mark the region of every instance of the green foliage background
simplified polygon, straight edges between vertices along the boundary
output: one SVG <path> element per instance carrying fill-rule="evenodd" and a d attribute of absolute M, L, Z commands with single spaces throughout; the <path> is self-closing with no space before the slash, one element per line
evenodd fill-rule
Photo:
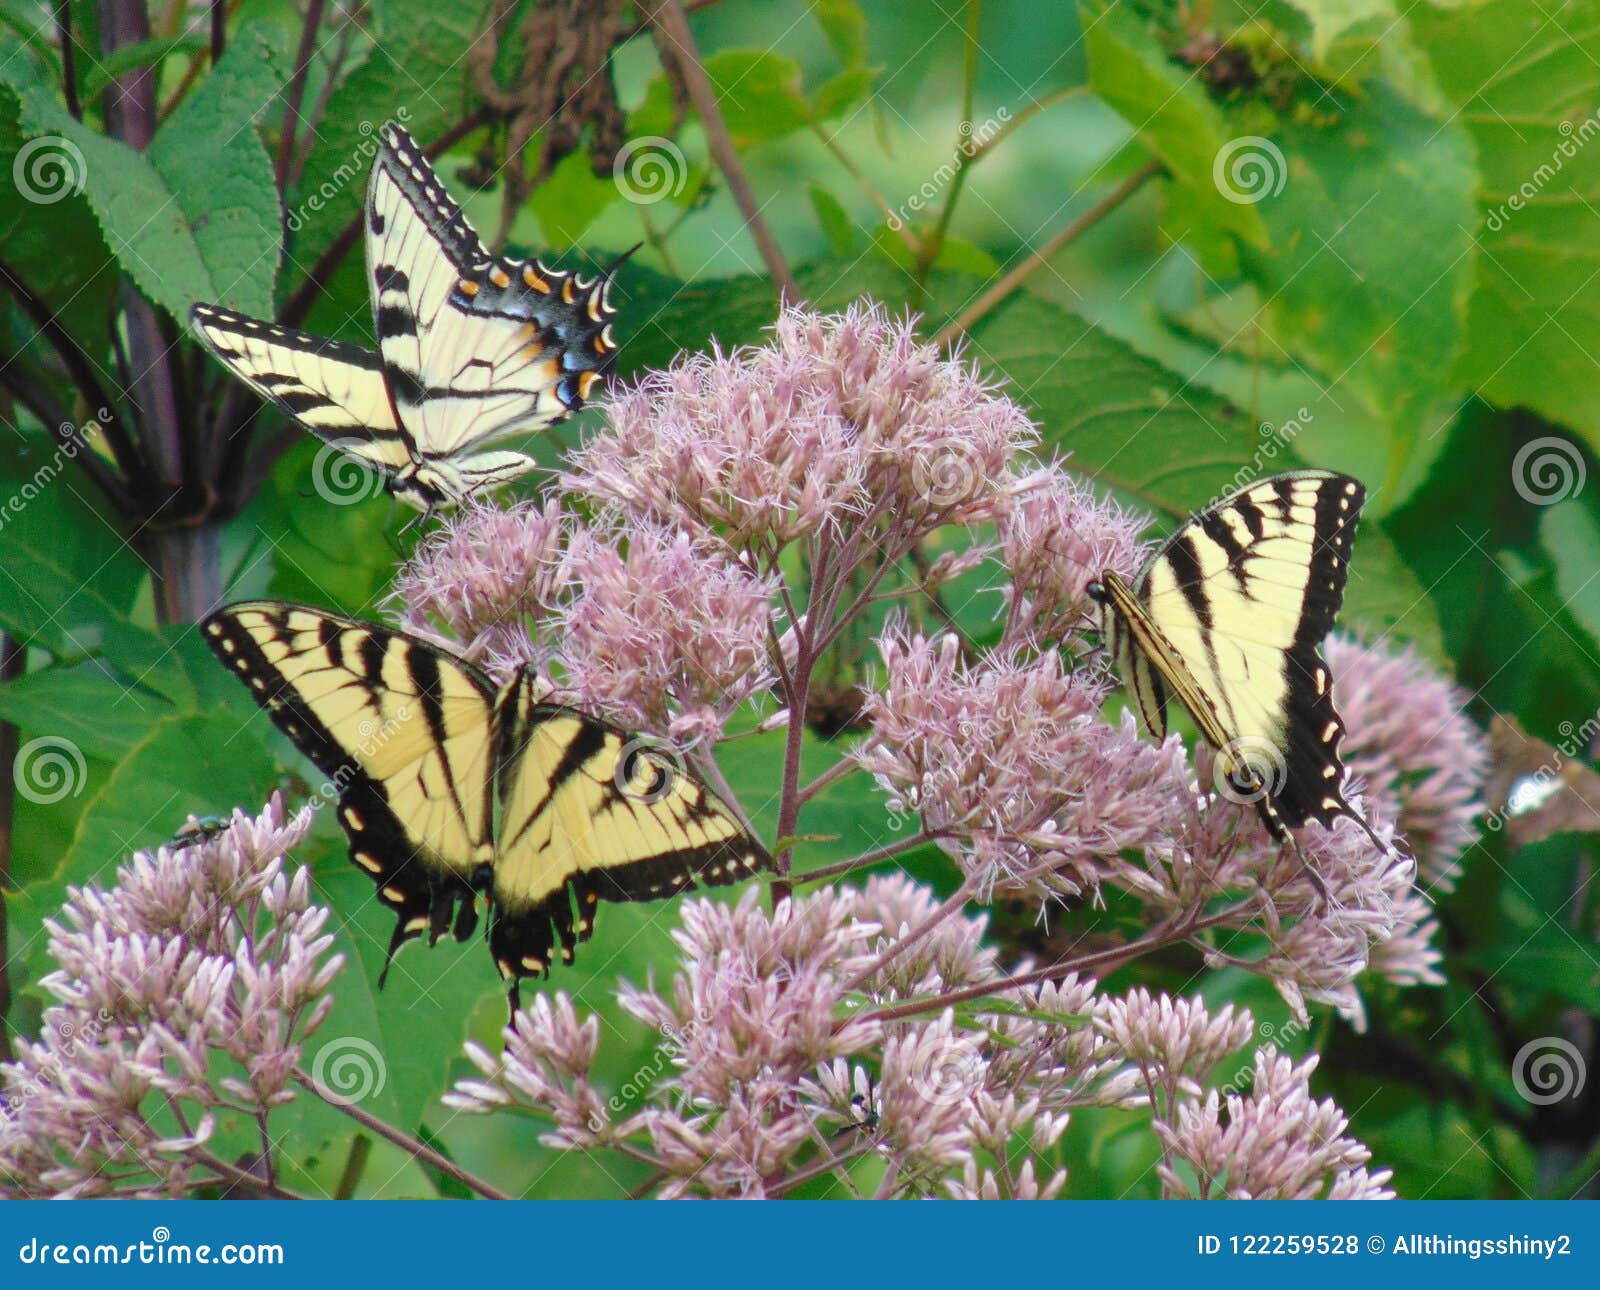
<path fill-rule="evenodd" d="M 1161 3 L 905 5 L 883 0 L 724 0 L 693 17 L 706 68 L 755 193 L 808 301 L 827 308 L 864 294 L 923 315 L 930 336 L 1056 232 L 1083 217 L 1083 233 L 966 330 L 968 352 L 1034 412 L 1050 450 L 1166 523 L 1219 492 L 1237 473 L 1308 463 L 1356 473 L 1372 491 L 1350 580 L 1346 625 L 1367 638 L 1408 641 L 1469 691 L 1475 720 L 1508 714 L 1572 777 L 1587 770 L 1600 691 L 1600 485 L 1541 506 L 1519 487 L 1518 451 L 1551 437 L 1592 477 L 1600 436 L 1596 375 L 1600 153 L 1582 123 L 1600 123 L 1600 1 Z M 47 205 L 0 184 L 0 259 L 39 296 L 109 389 L 120 389 L 112 341 L 121 302 L 136 291 L 176 328 L 197 299 L 274 317 L 331 255 L 359 206 L 373 126 L 397 115 L 425 142 L 457 126 L 473 106 L 462 63 L 485 18 L 483 0 L 374 0 L 360 14 L 336 83 L 315 63 L 304 102 L 322 105 L 298 181 L 281 194 L 273 165 L 302 17 L 296 4 L 247 0 L 229 18 L 226 53 L 211 67 L 203 34 L 177 32 L 78 68 L 82 120 L 66 106 L 60 53 L 28 0 L 0 0 L 0 173 L 14 175 L 30 139 L 56 135 L 83 157 L 82 189 Z M 11 1032 L 38 1025 L 41 928 L 71 884 L 108 880 L 129 850 L 165 841 L 187 816 L 256 805 L 276 786 L 304 793 L 306 769 L 151 590 L 150 504 L 120 512 L 58 448 L 46 409 L 77 425 L 103 414 L 72 383 L 34 316 L 12 297 L 0 302 L 0 369 L 49 395 L 43 410 L 6 385 L 0 423 L 0 628 L 25 647 L 25 670 L 0 686 L 0 714 L 22 741 L 67 737 L 85 759 L 81 790 L 52 802 L 16 799 L 7 902 Z M 1591 1073 L 1600 1008 L 1591 812 L 1572 810 L 1551 836 L 1512 852 L 1498 831 L 1468 856 L 1466 882 L 1440 904 L 1448 986 L 1377 995 L 1366 1035 L 1325 1019 L 1286 1046 L 1327 1052 L 1319 1078 L 1406 1197 L 1573 1195 L 1600 1169 L 1600 1077 L 1562 1104 L 1530 1106 L 1509 1074 L 1525 1042 L 1587 1027 Z M 585 143 L 536 190 L 511 227 L 510 247 L 587 267 L 646 241 L 618 277 L 623 373 L 665 364 L 678 350 L 756 341 L 775 313 L 775 290 L 692 112 L 680 124 L 654 45 L 639 36 L 617 46 L 612 65 L 630 139 L 670 139 L 683 164 L 667 199 L 632 203 Z M 436 1104 L 466 1037 L 494 1042 L 503 1002 L 477 944 L 403 954 L 382 996 L 373 989 L 389 924 L 325 812 L 305 853 L 350 957 L 325 1034 L 363 1036 L 384 1052 L 389 1081 L 367 1109 L 424 1134 L 472 1170 L 532 1196 L 614 1195 L 645 1180 L 540 1147 L 538 1124 L 453 1118 Z M 295 439 L 257 485 L 200 516 L 229 598 L 267 593 L 371 615 L 409 542 L 385 500 L 332 508 L 307 483 L 316 445 Z M 605 1017 L 604 1070 L 617 1087 L 652 1061 L 657 1038 L 618 1013 L 610 989 L 671 960 L 670 909 L 614 907 L 561 987 Z M 1148 1136 L 1127 1133 L 1128 1117 L 1084 1114 L 1063 1139 L 1072 1196 L 1154 1195 Z M 355 1126 L 305 1097 L 285 1112 L 287 1185 L 332 1191 L 346 1163 Z M 136 66 L 152 67 L 169 112 L 142 151 L 108 135 L 97 91 Z M 314 293 L 310 330 L 371 344 L 359 246 Z M 819 865 L 883 841 L 883 806 L 868 788 L 846 783 L 830 800 Z M 1215 177 L 1218 152 L 1246 136 L 1269 142 L 1283 160 L 1282 187 L 1255 202 L 1230 201 Z M 357 1194 L 449 1194 L 449 1184 L 379 1145 Z M 461 176 L 485 136 L 467 131 L 438 167 L 482 231 L 497 227 L 499 191 L 474 192 Z M 749 740 L 726 769 L 769 834 L 770 748 Z M 203 428 L 227 394 L 221 373 L 184 341 L 189 413 Z M 1284 1025 L 1284 1008 L 1260 983 L 1217 973 L 1208 988 Z M 1195 964 L 1179 958 L 1140 967 L 1141 979 L 1182 989 Z M 950 866 L 919 853 L 908 867 L 948 891 Z M 975 594 L 961 620 L 981 639 L 994 601 Z M 903 214 L 921 255 L 891 229 L 869 189 Z M 589 413 L 539 447 L 549 459 L 583 433 Z M 996 132 L 977 160 L 955 166 L 963 140 Z M 75 28 L 92 42 L 95 6 L 73 0 Z M 254 1124 L 236 1124 L 237 1151 L 252 1149 Z M 815 739 L 816 770 L 839 753 Z"/>

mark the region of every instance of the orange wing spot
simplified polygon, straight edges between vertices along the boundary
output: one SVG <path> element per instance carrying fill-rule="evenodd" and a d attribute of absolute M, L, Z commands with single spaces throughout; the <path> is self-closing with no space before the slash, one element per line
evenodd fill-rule
<path fill-rule="evenodd" d="M 563 302 L 570 305 L 575 301 L 575 287 L 572 279 L 568 278 L 564 283 L 562 289 L 562 298 Z"/>
<path fill-rule="evenodd" d="M 582 400 L 587 401 L 594 384 L 600 380 L 600 374 L 593 371 L 587 371 L 580 374 L 578 379 L 579 387 L 579 395 Z"/>
<path fill-rule="evenodd" d="M 469 279 L 461 279 L 458 285 L 458 290 L 464 295 L 470 298 L 475 297 L 481 288 L 477 282 Z"/>
<path fill-rule="evenodd" d="M 601 303 L 601 292 L 597 290 L 590 293 L 588 298 L 586 310 L 587 315 L 591 321 L 597 322 L 601 321 L 600 307 Z"/>
<path fill-rule="evenodd" d="M 498 288 L 504 289 L 510 285 L 510 277 L 498 266 L 490 270 L 489 277 L 491 282 Z"/>
<path fill-rule="evenodd" d="M 527 287 L 548 295 L 551 289 L 549 282 L 540 276 L 535 270 L 531 263 L 523 266 L 523 279 Z"/>

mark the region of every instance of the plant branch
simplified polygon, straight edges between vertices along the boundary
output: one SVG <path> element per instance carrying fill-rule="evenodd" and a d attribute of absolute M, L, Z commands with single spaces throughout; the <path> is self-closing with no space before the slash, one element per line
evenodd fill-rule
<path fill-rule="evenodd" d="M 307 1072 L 297 1066 L 292 1073 L 295 1081 L 371 1131 L 419 1160 L 432 1166 L 476 1193 L 490 1199 L 510 1199 L 509 1195 L 473 1175 L 433 1148 L 352 1103 L 327 1098 Z"/>
<path fill-rule="evenodd" d="M 913 255 L 920 258 L 922 251 L 922 243 L 915 233 L 866 174 L 820 123 L 812 121 L 811 129 L 830 153 L 885 218 L 886 224 L 902 241 Z"/>
<path fill-rule="evenodd" d="M 1124 180 L 1087 210 L 981 294 L 963 313 L 940 329 L 933 338 L 934 345 L 946 344 L 985 317 L 1058 253 L 1118 207 L 1162 169 L 1160 161 L 1152 160 Z"/>
<path fill-rule="evenodd" d="M 285 98 L 284 115 L 275 172 L 280 193 L 286 194 L 301 120 L 300 113 L 308 74 L 325 9 L 325 0 L 309 0 L 291 79 Z"/>
<path fill-rule="evenodd" d="M 93 409 L 119 468 L 138 492 L 143 479 L 143 462 L 119 415 L 120 400 L 114 399 L 100 382 L 92 360 L 57 319 L 47 303 L 32 291 L 16 269 L 0 258 L 0 281 L 56 353 L 86 401 Z"/>
<path fill-rule="evenodd" d="M 928 843 L 936 841 L 942 834 L 936 831 L 924 831 L 915 835 L 872 849 L 848 860 L 820 867 L 794 876 L 794 881 L 798 883 L 821 881 L 844 876 L 856 871 L 872 866 Z"/>
<path fill-rule="evenodd" d="M 777 243 L 764 220 L 716 100 L 715 92 L 706 73 L 681 0 L 657 0 L 648 18 L 657 31 L 659 51 L 674 62 L 701 122 L 712 155 L 726 179 L 760 253 L 780 291 L 780 297 L 792 304 L 803 299 Z"/>
<path fill-rule="evenodd" d="M 1078 972 L 1111 968 L 1156 949 L 1185 940 L 1195 932 L 1232 916 L 1238 910 L 1231 908 L 1199 920 L 1192 911 L 1170 918 L 1135 940 L 1122 945 L 1065 959 L 1049 966 L 977 984 L 923 999 L 912 999 L 859 1014 L 855 1019 L 884 1022 L 941 1010 L 954 1004 L 984 997 L 1004 991 L 1055 980 Z"/>
<path fill-rule="evenodd" d="M 82 106 L 79 100 L 74 42 L 72 32 L 70 0 L 58 0 L 54 7 L 54 17 L 61 48 L 63 75 L 63 94 L 67 110 L 74 119 L 82 120 Z"/>
<path fill-rule="evenodd" d="M 224 1181 L 254 1195 L 283 1200 L 303 1200 L 308 1198 L 267 1182 L 203 1149 L 196 1149 L 193 1154 L 195 1159 L 218 1174 L 220 1179 L 206 1181 Z"/>
<path fill-rule="evenodd" d="M 1059 104 L 1088 94 L 1090 88 L 1086 83 L 1063 88 L 1034 100 L 1007 121 L 993 134 L 973 145 L 967 156 L 967 165 L 973 165 L 987 155 L 1015 130 L 1041 112 Z"/>
<path fill-rule="evenodd" d="M 914 271 L 914 278 L 920 289 L 925 284 L 928 272 L 942 249 L 952 221 L 955 208 L 964 187 L 970 163 L 973 106 L 979 45 L 978 32 L 982 0 L 968 0 L 964 62 L 962 116 L 958 128 L 958 137 L 954 152 L 955 169 L 933 233 L 922 242 Z"/>

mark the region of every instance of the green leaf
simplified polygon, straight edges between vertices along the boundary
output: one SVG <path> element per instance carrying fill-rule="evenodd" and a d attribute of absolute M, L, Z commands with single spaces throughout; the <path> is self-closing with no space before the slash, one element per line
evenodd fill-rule
<path fill-rule="evenodd" d="M 1451 371 L 1464 344 L 1464 323 L 1475 262 L 1471 192 L 1475 179 L 1470 142 L 1459 122 L 1436 120 L 1381 84 L 1369 83 L 1362 94 L 1341 99 L 1336 119 L 1287 120 L 1273 139 L 1253 145 L 1270 171 L 1284 175 L 1283 188 L 1256 205 L 1268 230 L 1268 245 L 1239 247 L 1241 266 L 1266 299 L 1265 322 L 1277 346 L 1299 355 L 1366 407 L 1407 432 L 1397 446 L 1408 448 L 1440 394 L 1451 385 Z"/>
<path fill-rule="evenodd" d="M 804 96 L 800 66 L 795 60 L 768 50 L 724 50 L 705 59 L 705 69 L 735 146 L 742 149 L 796 132 L 808 124 L 811 110 Z"/>
<path fill-rule="evenodd" d="M 77 883 L 106 878 L 136 848 L 158 844 L 171 837 L 189 814 L 224 815 L 237 806 L 257 810 L 276 784 L 279 770 L 261 738 L 248 727 L 242 728 L 235 712 L 177 714 L 159 719 L 118 765 L 103 787 L 85 807 L 72 847 L 59 870 L 61 881 Z"/>
<path fill-rule="evenodd" d="M 1480 8 L 1444 9 L 1421 4 L 1407 11 L 1415 39 L 1430 54 L 1437 79 L 1470 133 L 1482 178 L 1476 195 L 1480 217 L 1469 225 L 1480 241 L 1476 286 L 1470 305 L 1467 348 L 1456 366 L 1455 376 L 1501 406 L 1527 406 L 1583 432 L 1591 445 L 1600 446 L 1600 404 L 1593 396 L 1596 368 L 1593 337 L 1600 332 L 1600 294 L 1583 288 L 1596 260 L 1594 211 L 1600 200 L 1600 117 L 1595 116 L 1594 65 L 1600 58 L 1600 0 L 1574 0 L 1555 13 L 1535 0 L 1503 0 Z"/>
<path fill-rule="evenodd" d="M 809 9 L 810 15 L 824 34 L 838 58 L 847 66 L 853 66 L 864 62 L 868 55 L 868 20 L 855 0 L 810 0 Z"/>
<path fill-rule="evenodd" d="M 1269 237 L 1256 204 L 1226 200 L 1213 177 L 1221 151 L 1240 135 L 1191 69 L 1173 60 L 1157 40 L 1147 20 L 1131 7 L 1090 0 L 1080 6 L 1091 88 L 1135 129 L 1141 142 L 1163 162 L 1174 183 L 1184 188 L 1187 203 L 1210 225 L 1230 232 L 1247 244 L 1264 248 Z"/>
<path fill-rule="evenodd" d="M 13 448 L 0 462 L 0 494 L 7 502 L 0 510 L 0 538 L 6 555 L 0 562 L 0 626 L 23 640 L 57 654 L 79 654 L 95 648 L 104 625 L 122 619 L 145 582 L 145 570 L 121 536 L 87 494 L 87 486 L 67 454 L 40 437 Z"/>
<path fill-rule="evenodd" d="M 261 317 L 274 317 L 273 292 L 282 235 L 282 217 L 273 164 L 254 127 L 254 117 L 272 103 L 280 84 L 279 62 L 286 55 L 283 34 L 270 25 L 253 23 L 240 30 L 198 90 L 187 97 L 157 132 L 146 155 L 171 190 L 178 207 L 186 215 L 215 291 L 207 299 Z"/>
<path fill-rule="evenodd" d="M 117 278 L 116 266 L 85 196 L 76 190 L 81 174 L 69 152 L 45 141 L 22 153 L 30 138 L 21 128 L 19 99 L 8 89 L 0 85 L 0 173 L 12 181 L 0 185 L 0 253 L 36 295 L 49 301 L 57 319 L 93 353 L 103 350 L 107 342 L 106 323 Z M 25 178 L 36 199 L 30 201 L 21 181 Z M 20 324 L 33 332 L 32 322 Z"/>
<path fill-rule="evenodd" d="M 860 244 L 859 230 L 841 203 L 822 185 L 814 181 L 808 184 L 808 193 L 819 224 L 829 244 L 830 250 L 836 258 L 845 259 L 856 253 Z"/>
<path fill-rule="evenodd" d="M 1554 564 L 1557 592 L 1565 608 L 1582 624 L 1596 644 L 1600 645 L 1600 540 L 1600 526 L 1591 510 L 1579 500 L 1569 500 L 1550 506 L 1539 520 L 1540 542 Z"/>
<path fill-rule="evenodd" d="M 870 96 L 879 68 L 852 67 L 836 74 L 825 81 L 812 92 L 810 99 L 810 111 L 815 121 L 833 120 Z"/>
<path fill-rule="evenodd" d="M 130 694 L 127 686 L 94 663 L 65 667 L 47 667 L 0 685 L 0 717 L 18 727 L 24 735 L 48 733 L 68 739 L 88 758 L 118 759 L 126 754 L 148 732 L 153 720 L 168 710 L 164 704 L 157 712 Z"/>
<path fill-rule="evenodd" d="M 35 865 L 35 871 L 50 874 L 6 898 L 16 956 L 28 963 L 16 979 L 36 979 L 43 971 L 42 920 L 55 916 L 66 896 L 67 885 L 111 884 L 117 869 L 138 848 L 158 845 L 172 836 L 189 815 L 226 815 L 236 806 L 257 810 L 276 783 L 279 769 L 258 735 L 243 727 L 236 712 L 174 714 L 158 719 L 98 786 L 90 780 L 71 846 L 57 862 Z"/>
<path fill-rule="evenodd" d="M 1319 62 L 1325 60 L 1332 45 L 1351 28 L 1376 17 L 1390 23 L 1398 22 L 1393 0 L 1294 0 L 1295 7 L 1305 13 L 1312 23 L 1312 53 Z"/>

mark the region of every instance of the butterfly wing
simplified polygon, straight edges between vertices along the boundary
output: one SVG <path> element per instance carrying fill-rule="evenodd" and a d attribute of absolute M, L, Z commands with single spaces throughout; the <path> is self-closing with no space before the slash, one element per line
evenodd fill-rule
<path fill-rule="evenodd" d="M 241 679 L 278 727 L 328 778 L 322 794 L 338 800 L 338 818 L 349 838 L 351 859 L 375 880 L 381 900 L 400 916 L 388 954 L 425 930 L 435 940 L 454 923 L 458 940 L 475 924 L 474 898 L 492 857 L 492 686 L 466 663 L 408 636 L 308 607 L 264 600 L 231 605 L 205 619 L 202 632 L 216 656 Z"/>
<path fill-rule="evenodd" d="M 1139 651 L 1190 710 L 1208 740 L 1227 757 L 1244 757 L 1271 783 L 1269 808 L 1289 827 L 1350 812 L 1342 796 L 1343 770 L 1337 751 L 1344 730 L 1333 704 L 1329 671 L 1319 649 L 1340 608 L 1364 490 L 1355 479 L 1320 470 L 1282 474 L 1243 488 L 1188 520 L 1155 555 L 1139 581 L 1138 598 L 1153 629 L 1169 648 Z"/>
<path fill-rule="evenodd" d="M 578 291 L 574 276 L 546 270 L 537 264 L 494 260 L 405 130 L 386 125 L 370 180 L 366 206 L 369 276 L 383 368 L 400 418 L 425 460 L 451 459 L 513 432 L 538 430 L 559 421 L 579 405 L 615 347 L 608 332 L 604 281 Z"/>
<path fill-rule="evenodd" d="M 195 304 L 189 318 L 194 335 L 220 363 L 257 393 L 310 433 L 389 473 L 400 470 L 413 458 L 409 438 L 397 420 L 378 355 L 355 346 L 326 339 L 205 304 Z"/>
<path fill-rule="evenodd" d="M 568 963 L 577 942 L 590 936 L 597 902 L 657 900 L 696 886 L 729 884 L 771 866 L 771 857 L 719 798 L 662 751 L 651 750 L 616 727 L 572 710 L 538 704 L 531 680 L 518 679 L 503 694 L 497 716 L 500 743 L 498 844 L 494 866 L 491 950 L 504 977 L 513 980 L 547 972 L 557 942 Z"/>

